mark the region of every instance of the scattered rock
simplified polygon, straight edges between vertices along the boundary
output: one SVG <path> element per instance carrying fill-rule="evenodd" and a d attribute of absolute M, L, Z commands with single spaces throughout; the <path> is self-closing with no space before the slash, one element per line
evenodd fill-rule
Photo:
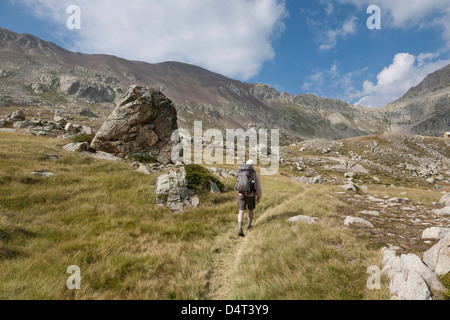
<path fill-rule="evenodd" d="M 366 220 L 361 218 L 353 217 L 348 216 L 345 220 L 344 223 L 345 226 L 350 226 L 354 224 L 357 224 L 365 226 L 372 228 L 374 227 L 370 222 Z"/>
<path fill-rule="evenodd" d="M 405 272 L 400 272 L 395 274 L 392 278 L 389 287 L 390 292 L 394 295 L 393 300 L 432 300 L 430 291 L 426 283 L 418 273 L 413 271 L 411 272 L 406 270 Z"/>
<path fill-rule="evenodd" d="M 23 111 L 21 110 L 17 110 L 11 115 L 10 120 L 16 122 L 21 121 L 25 121 L 26 119 L 26 117 Z"/>
<path fill-rule="evenodd" d="M 432 293 L 438 293 L 445 289 L 439 281 L 435 273 L 429 268 L 422 261 L 417 255 L 411 254 L 396 256 L 396 251 L 400 248 L 383 248 L 383 263 L 384 267 L 382 273 L 386 275 L 390 278 L 390 283 L 389 288 L 394 300 L 395 299 L 406 300 L 432 300 Z"/>
<path fill-rule="evenodd" d="M 122 158 L 103 152 L 98 152 L 98 151 L 94 153 L 89 153 L 89 156 L 96 159 L 100 160 L 111 161 L 122 161 Z"/>
<path fill-rule="evenodd" d="M 210 181 L 210 187 L 211 185 L 210 193 L 221 193 L 220 189 L 216 183 L 211 180 Z"/>
<path fill-rule="evenodd" d="M 31 175 L 32 175 L 45 178 L 49 178 L 54 176 L 56 175 L 52 173 L 47 171 L 39 171 L 35 172 L 32 172 Z"/>
<path fill-rule="evenodd" d="M 63 145 L 63 149 L 68 151 L 75 152 L 88 152 L 91 150 L 90 146 L 87 142 L 83 142 L 81 143 L 71 143 L 64 146 Z"/>
<path fill-rule="evenodd" d="M 148 175 L 153 173 L 148 166 L 144 165 L 140 165 L 135 171 L 139 173 L 142 173 Z"/>
<path fill-rule="evenodd" d="M 345 191 L 358 193 L 360 189 L 356 184 L 350 182 L 350 183 L 343 186 L 341 188 L 345 190 Z"/>
<path fill-rule="evenodd" d="M 427 266 L 438 275 L 444 275 L 450 272 L 450 234 L 448 234 L 434 246 L 426 252 L 424 254 L 424 261 Z"/>
<path fill-rule="evenodd" d="M 374 216 L 379 217 L 380 215 L 381 214 L 377 211 L 372 211 L 367 210 L 359 212 L 360 214 Z"/>
<path fill-rule="evenodd" d="M 62 158 L 62 156 L 55 154 L 46 154 L 46 158 L 50 160 L 58 160 Z"/>
<path fill-rule="evenodd" d="M 444 195 L 439 201 L 439 203 L 443 204 L 447 206 L 450 206 L 450 193 L 448 193 Z"/>
<path fill-rule="evenodd" d="M 442 228 L 436 227 L 432 227 L 423 231 L 422 238 L 424 240 L 440 240 L 442 239 L 449 234 L 450 234 L 450 228 Z"/>
<path fill-rule="evenodd" d="M 319 221 L 319 218 L 312 217 L 308 216 L 301 215 L 293 217 L 288 220 L 290 222 L 301 222 L 307 224 L 313 224 Z"/>
<path fill-rule="evenodd" d="M 436 209 L 432 211 L 433 213 L 441 216 L 442 215 L 450 215 L 450 206 L 446 206 L 448 207 L 445 207 L 441 209 Z"/>
<path fill-rule="evenodd" d="M 318 184 L 322 184 L 323 182 L 323 177 L 321 176 L 318 176 L 314 177 L 303 177 L 299 180 L 302 182 L 309 185 Z"/>

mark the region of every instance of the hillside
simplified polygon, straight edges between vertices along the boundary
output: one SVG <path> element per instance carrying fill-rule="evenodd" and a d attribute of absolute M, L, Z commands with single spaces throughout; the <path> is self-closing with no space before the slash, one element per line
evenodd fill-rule
<path fill-rule="evenodd" d="M 203 121 L 205 128 L 280 128 L 284 144 L 315 138 L 341 139 L 365 135 L 398 132 L 440 136 L 447 130 L 450 109 L 447 95 L 429 97 L 422 91 L 416 93 L 411 101 L 412 94 L 406 95 L 403 103 L 396 103 L 380 110 L 351 105 L 342 101 L 322 98 L 307 94 L 296 96 L 286 93 L 280 93 L 266 85 L 245 83 L 227 78 L 196 66 L 175 62 L 152 64 L 128 60 L 106 55 L 88 55 L 69 51 L 30 35 L 16 33 L 0 28 L 0 108 L 6 113 L 21 107 L 35 114 L 52 115 L 56 112 L 76 115 L 85 107 L 101 117 L 89 120 L 98 128 L 120 99 L 128 86 L 134 84 L 149 86 L 160 90 L 175 102 L 179 117 L 179 126 L 192 130 L 193 120 Z M 447 77 L 440 77 L 439 88 L 447 84 Z M 428 99 L 424 105 L 421 99 Z"/>
<path fill-rule="evenodd" d="M 449 216 L 435 214 L 443 206 L 437 202 L 445 192 L 450 192 L 450 144 L 448 140 L 405 135 L 373 136 L 338 141 L 314 140 L 284 148 L 280 174 L 263 178 L 264 199 L 256 211 L 256 228 L 241 240 L 237 235 L 235 193 L 232 189 L 234 178 L 220 178 L 227 188 L 222 194 L 200 193 L 200 207 L 177 214 L 155 204 L 155 189 L 158 176 L 174 167 L 168 166 L 148 175 L 134 171 L 131 161 L 107 161 L 92 158 L 89 154 L 69 152 L 61 147 L 71 140 L 37 137 L 0 129 L 0 260 L 3 268 L 0 277 L 0 299 L 258 299 L 331 300 L 389 299 L 388 280 L 383 278 L 381 290 L 367 290 L 368 266 L 382 266 L 382 247 L 396 247 L 399 253 L 414 253 L 420 256 L 437 242 L 422 240 L 422 232 L 429 227 L 446 227 L 450 221 Z M 79 265 L 82 275 L 81 290 L 69 291 L 66 287 L 66 268 L 71 265 Z M 343 223 L 346 217 L 359 217 L 369 221 L 373 227 L 354 225 L 346 228 Z M 299 215 L 318 218 L 315 224 L 287 221 Z M 341 188 L 350 181 L 359 187 L 357 193 Z M 50 172 L 55 176 L 45 177 L 31 175 L 31 171 Z M 317 175 L 321 176 L 317 185 L 304 182 Z M 441 293 L 435 292 L 433 298 L 442 298 Z M 236 170 L 234 166 L 223 167 Z"/>
<path fill-rule="evenodd" d="M 391 123 L 388 132 L 395 133 L 405 133 L 418 134 L 432 136 L 440 136 L 450 128 L 450 65 L 429 75 L 417 86 L 412 88 L 400 99 L 382 108 L 381 111 Z"/>

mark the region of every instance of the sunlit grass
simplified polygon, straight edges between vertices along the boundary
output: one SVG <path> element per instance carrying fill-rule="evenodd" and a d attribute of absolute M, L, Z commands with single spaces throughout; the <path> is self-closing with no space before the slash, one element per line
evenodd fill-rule
<path fill-rule="evenodd" d="M 1 132 L 0 138 L 0 299 L 209 299 L 218 297 L 244 299 L 352 299 L 385 298 L 384 292 L 372 293 L 365 289 L 367 266 L 379 263 L 379 252 L 372 251 L 339 228 L 339 219 L 334 210 L 338 203 L 336 199 L 326 195 L 335 190 L 330 187 L 320 186 L 306 187 L 283 176 L 263 177 L 264 198 L 256 213 L 256 228 L 244 241 L 237 236 L 237 199 L 233 191 L 218 195 L 201 195 L 202 204 L 198 209 L 188 209 L 182 214 L 176 214 L 155 204 L 155 184 L 159 174 L 145 175 L 134 172 L 129 163 L 100 161 L 83 154 L 67 152 L 60 147 L 68 141 Z M 82 283 L 81 290 L 69 291 L 66 286 L 67 268 L 75 264 L 81 268 Z M 299 213 L 321 218 L 321 224 L 310 226 L 288 223 L 286 219 Z M 46 179 L 32 176 L 31 171 L 49 171 L 55 173 L 54 177 Z M 48 160 L 47 153 L 62 155 L 60 160 Z M 222 181 L 232 190 L 233 178 Z M 220 296 L 212 291 L 219 288 Z"/>

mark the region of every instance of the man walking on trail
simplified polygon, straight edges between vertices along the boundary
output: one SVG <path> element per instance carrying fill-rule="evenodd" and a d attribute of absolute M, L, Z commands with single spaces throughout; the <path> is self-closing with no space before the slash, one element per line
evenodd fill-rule
<path fill-rule="evenodd" d="M 244 165 L 239 168 L 236 186 L 238 193 L 239 214 L 238 219 L 239 231 L 238 236 L 245 237 L 243 230 L 243 223 L 245 211 L 248 209 L 248 219 L 247 232 L 253 228 L 252 224 L 254 216 L 254 211 L 257 204 L 259 204 L 262 198 L 262 191 L 260 178 L 255 169 L 256 162 L 249 160 L 246 165 Z"/>

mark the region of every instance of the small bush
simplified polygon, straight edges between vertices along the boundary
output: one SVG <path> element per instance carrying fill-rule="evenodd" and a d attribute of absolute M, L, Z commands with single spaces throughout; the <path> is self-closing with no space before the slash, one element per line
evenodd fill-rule
<path fill-rule="evenodd" d="M 92 135 L 80 134 L 82 135 L 78 135 L 72 138 L 72 141 L 75 143 L 82 143 L 86 142 L 90 144 L 91 144 L 95 136 L 96 135 Z"/>
<path fill-rule="evenodd" d="M 142 154 L 136 155 L 131 156 L 131 160 L 135 162 L 151 164 L 158 163 L 158 160 L 150 153 L 146 154 Z"/>
<path fill-rule="evenodd" d="M 447 288 L 447 292 L 445 292 L 444 291 L 443 296 L 445 300 L 450 300 L 450 273 L 446 274 L 448 275 L 443 275 L 438 277 L 442 284 Z"/>
<path fill-rule="evenodd" d="M 208 170 L 199 165 L 192 164 L 185 166 L 186 174 L 186 178 L 188 182 L 188 187 L 193 190 L 194 190 L 198 193 L 205 193 L 210 191 L 211 187 L 211 181 L 217 185 L 221 192 L 223 192 L 225 188 L 223 183 L 218 179 Z"/>

